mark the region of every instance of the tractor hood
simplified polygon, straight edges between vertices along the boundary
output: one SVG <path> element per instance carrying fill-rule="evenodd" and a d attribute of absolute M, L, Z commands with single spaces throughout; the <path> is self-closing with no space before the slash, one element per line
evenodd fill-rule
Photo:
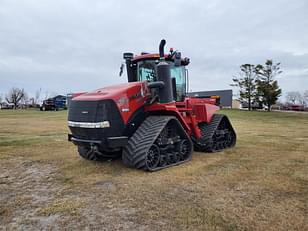
<path fill-rule="evenodd" d="M 115 101 L 116 101 L 124 97 L 124 98 L 128 98 L 128 99 L 137 94 L 141 96 L 144 96 L 149 93 L 147 89 L 147 83 L 145 82 L 132 82 L 130 83 L 120 84 L 106 87 L 95 90 L 96 91 L 86 93 L 73 98 L 73 100 L 82 101 L 94 101 L 107 99 L 111 99 Z"/>
<path fill-rule="evenodd" d="M 116 104 L 121 115 L 125 123 L 126 123 L 135 111 L 143 106 L 148 98 L 151 96 L 151 92 L 147 86 L 147 82 L 146 81 L 142 82 L 134 82 L 122 84 L 115 85 L 98 89 L 92 92 L 86 93 L 73 98 L 72 100 L 75 104 L 79 101 L 85 103 L 89 100 L 89 104 L 94 101 L 98 102 L 99 101 L 108 101 L 112 100 Z"/>

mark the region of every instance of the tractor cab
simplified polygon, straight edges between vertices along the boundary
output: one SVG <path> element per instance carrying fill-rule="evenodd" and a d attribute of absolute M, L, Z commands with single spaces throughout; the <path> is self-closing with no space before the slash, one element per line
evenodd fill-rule
<path fill-rule="evenodd" d="M 157 76 L 157 66 L 160 61 L 160 54 L 155 54 L 141 53 L 141 55 L 135 56 L 131 53 L 124 53 L 123 57 L 125 58 L 128 78 L 128 82 L 137 82 L 144 81 L 153 82 L 158 81 Z M 181 59 L 181 53 L 170 49 L 170 54 L 165 55 L 165 60 L 170 66 L 170 71 L 172 83 L 173 92 L 174 100 L 178 102 L 183 101 L 188 91 L 188 71 L 185 67 L 190 63 L 188 58 Z"/>

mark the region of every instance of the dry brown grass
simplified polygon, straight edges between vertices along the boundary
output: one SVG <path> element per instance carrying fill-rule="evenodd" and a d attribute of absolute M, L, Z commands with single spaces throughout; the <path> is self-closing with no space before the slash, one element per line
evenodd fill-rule
<path fill-rule="evenodd" d="M 238 142 L 236 148 L 215 154 L 194 153 L 193 160 L 186 164 L 153 173 L 147 173 L 127 168 L 118 160 L 110 162 L 89 162 L 78 157 L 75 147 L 66 141 L 66 112 L 0 111 L 0 165 L 2 170 L 0 174 L 0 226 L 13 229 L 17 226 L 30 229 L 46 229 L 55 227 L 124 230 L 307 230 L 308 172 L 308 114 L 302 114 L 271 112 L 222 111 L 229 116 L 238 134 Z"/>
<path fill-rule="evenodd" d="M 67 200 L 57 200 L 50 205 L 41 209 L 40 208 L 39 214 L 45 216 L 49 216 L 53 214 L 64 213 L 75 214 L 78 209 L 83 207 L 83 203 L 81 201 L 77 201 L 71 200 L 65 199 Z"/>

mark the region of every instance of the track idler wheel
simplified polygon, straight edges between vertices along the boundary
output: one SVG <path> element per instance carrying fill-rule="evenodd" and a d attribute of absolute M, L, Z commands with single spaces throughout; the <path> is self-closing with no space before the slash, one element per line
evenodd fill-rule
<path fill-rule="evenodd" d="M 178 145 L 177 150 L 179 154 L 179 158 L 181 161 L 187 159 L 189 156 L 191 151 L 190 150 L 190 144 L 189 140 L 185 139 L 183 140 L 181 140 Z"/>
<path fill-rule="evenodd" d="M 170 165 L 176 163 L 180 160 L 178 152 L 171 152 L 167 154 L 167 164 Z"/>
<path fill-rule="evenodd" d="M 146 157 L 146 167 L 149 169 L 147 170 L 152 170 L 156 168 L 160 162 L 160 149 L 157 145 L 153 144 L 148 151 Z"/>
<path fill-rule="evenodd" d="M 168 163 L 168 158 L 166 154 L 165 153 L 161 153 L 159 166 L 161 167 L 165 167 Z"/>

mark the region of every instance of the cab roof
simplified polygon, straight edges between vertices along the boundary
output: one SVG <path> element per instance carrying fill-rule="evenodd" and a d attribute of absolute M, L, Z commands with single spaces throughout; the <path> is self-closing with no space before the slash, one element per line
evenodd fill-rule
<path fill-rule="evenodd" d="M 160 58 L 160 55 L 157 53 L 144 53 L 146 54 L 135 55 L 133 59 L 130 61 L 135 62 L 137 62 L 143 60 L 156 60 Z M 181 65 L 187 66 L 190 62 L 189 58 L 186 57 L 181 59 Z M 174 61 L 174 56 L 173 56 L 170 54 L 165 54 L 164 56 L 166 61 Z"/>

